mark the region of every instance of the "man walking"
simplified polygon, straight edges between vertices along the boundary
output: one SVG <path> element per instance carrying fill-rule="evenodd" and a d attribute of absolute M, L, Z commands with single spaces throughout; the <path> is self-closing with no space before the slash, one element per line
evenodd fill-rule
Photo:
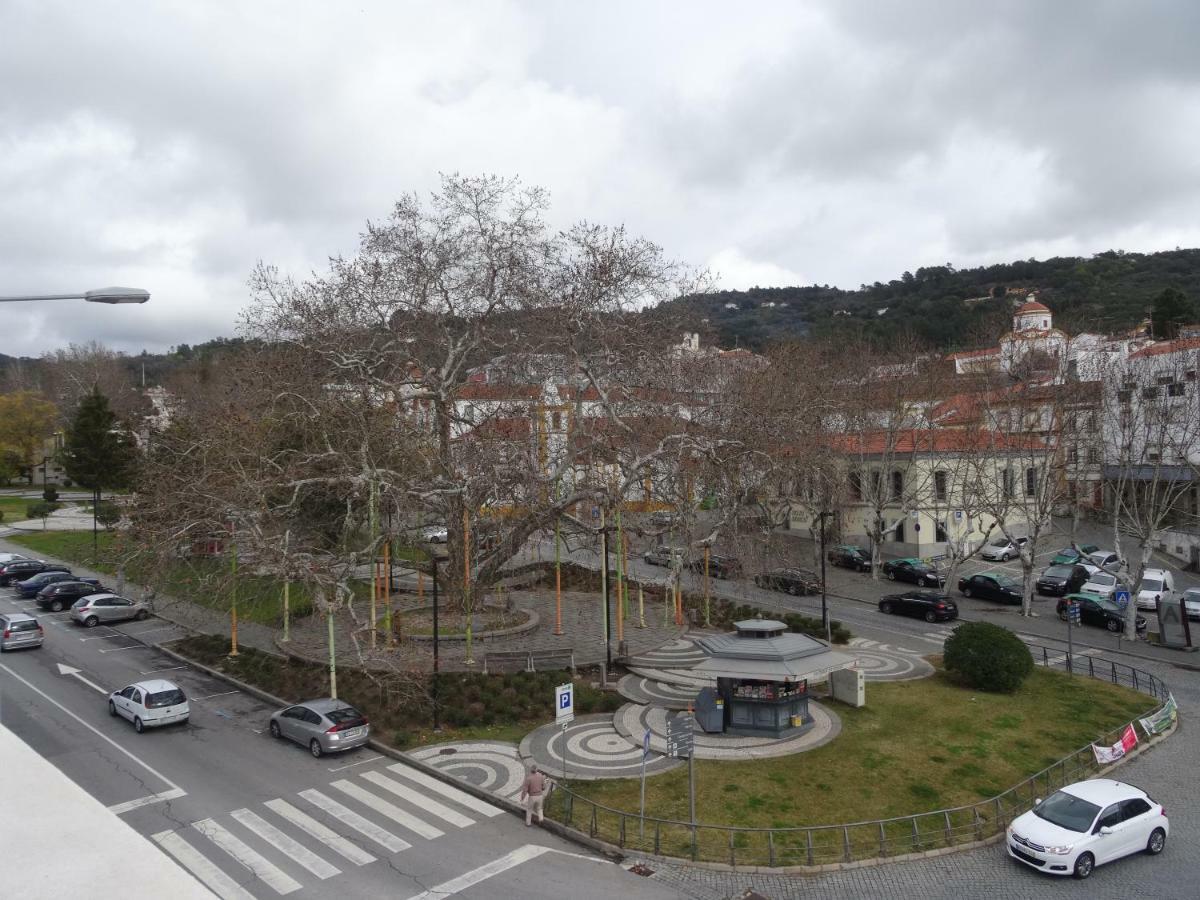
<path fill-rule="evenodd" d="M 536 810 L 539 824 L 543 821 L 543 803 L 548 781 L 544 774 L 540 772 L 538 766 L 533 764 L 521 787 L 520 800 L 526 804 L 526 823 L 527 827 L 531 826 L 533 814 Z"/>

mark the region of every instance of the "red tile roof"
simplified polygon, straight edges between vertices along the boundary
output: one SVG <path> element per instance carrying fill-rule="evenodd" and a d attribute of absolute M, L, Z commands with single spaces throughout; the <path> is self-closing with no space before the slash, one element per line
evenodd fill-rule
<path fill-rule="evenodd" d="M 1155 343 L 1129 355 L 1131 359 L 1161 355 L 1195 349 L 1200 349 L 1200 338 L 1195 337 Z"/>
<path fill-rule="evenodd" d="M 461 386 L 456 393 L 456 398 L 462 400 L 488 400 L 492 401 L 521 400 L 530 401 L 538 399 L 541 395 L 541 388 L 537 385 L 525 385 L 476 383 L 472 382 Z"/>
<path fill-rule="evenodd" d="M 1050 311 L 1048 307 L 1035 300 L 1030 300 L 1025 303 L 1016 310 L 1016 315 L 1021 315 L 1029 313 L 1046 312 Z"/>

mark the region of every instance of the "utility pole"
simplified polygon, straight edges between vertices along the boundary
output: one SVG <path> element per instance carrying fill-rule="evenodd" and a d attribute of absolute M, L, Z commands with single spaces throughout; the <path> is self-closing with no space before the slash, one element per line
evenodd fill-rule
<path fill-rule="evenodd" d="M 604 607 L 604 632 L 606 647 L 607 672 L 612 667 L 611 638 L 611 617 L 609 597 L 608 569 L 609 552 L 604 508 L 602 505 L 601 514 L 602 564 L 601 569 L 602 588 Z"/>
<path fill-rule="evenodd" d="M 434 731 L 440 731 L 440 708 L 439 685 L 440 665 L 439 661 L 438 580 L 437 573 L 438 557 L 431 551 L 432 581 L 433 635 L 433 680 L 432 689 L 433 697 Z"/>
<path fill-rule="evenodd" d="M 827 602 L 826 579 L 826 539 L 825 518 L 833 513 L 826 511 L 821 511 L 819 515 L 820 521 L 820 551 L 822 620 L 827 643 L 832 643 L 831 636 L 831 623 L 828 615 Z"/>

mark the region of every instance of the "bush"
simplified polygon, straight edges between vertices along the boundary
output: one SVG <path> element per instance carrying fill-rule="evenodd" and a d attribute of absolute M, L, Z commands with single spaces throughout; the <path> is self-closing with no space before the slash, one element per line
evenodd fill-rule
<path fill-rule="evenodd" d="M 42 519 L 43 521 L 58 507 L 54 504 L 48 503 L 44 501 L 31 503 L 26 506 L 26 516 L 30 519 Z"/>
<path fill-rule="evenodd" d="M 102 501 L 96 505 L 96 519 L 106 530 L 119 522 L 121 515 L 120 509 L 117 504 L 111 501 Z"/>
<path fill-rule="evenodd" d="M 58 492 L 55 487 L 48 486 L 43 489 L 43 498 L 46 503 L 52 504 L 57 502 L 59 498 Z"/>
<path fill-rule="evenodd" d="M 1033 670 L 1034 664 L 1030 650 L 1012 631 L 984 621 L 960 624 L 944 644 L 943 663 L 947 671 L 951 672 L 972 688 L 988 691 L 1010 693 L 1016 691 Z"/>

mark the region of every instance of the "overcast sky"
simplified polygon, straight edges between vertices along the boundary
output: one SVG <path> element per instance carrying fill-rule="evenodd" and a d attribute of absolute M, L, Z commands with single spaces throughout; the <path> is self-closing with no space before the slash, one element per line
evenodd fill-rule
<path fill-rule="evenodd" d="M 153 297 L 145 306 L 109 307 L 70 301 L 0 306 L 0 352 L 26 356 L 93 339 L 130 353 L 234 335 L 250 269 L 260 258 L 300 277 L 355 247 L 365 221 L 384 218 L 402 192 L 434 188 L 439 171 L 514 175 L 551 191 L 555 225 L 583 219 L 626 226 L 662 244 L 671 256 L 718 271 L 725 288 L 824 283 L 850 288 L 946 261 L 962 267 L 1021 258 L 1200 245 L 1200 3 L 1090 0 L 727 3 L 307 2 L 0 0 L 0 295 L 73 291 L 115 284 L 147 288 Z"/>

